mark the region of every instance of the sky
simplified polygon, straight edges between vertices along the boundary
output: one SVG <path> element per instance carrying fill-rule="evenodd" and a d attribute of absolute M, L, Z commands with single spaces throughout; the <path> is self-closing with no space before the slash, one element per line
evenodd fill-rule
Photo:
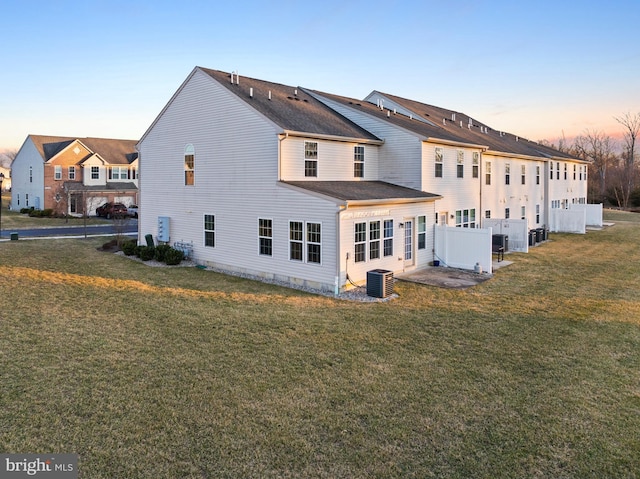
<path fill-rule="evenodd" d="M 554 141 L 590 132 L 602 132 L 615 137 L 623 130 L 613 117 L 640 113 L 640 0 L 540 0 L 525 2 L 510 0 L 407 1 L 357 0 L 291 1 L 131 0 L 0 0 L 0 150 L 18 150 L 29 134 L 134 139 L 140 138 L 196 65 L 279 83 L 361 99 L 374 90 L 465 113 L 494 128 L 534 140 Z"/>

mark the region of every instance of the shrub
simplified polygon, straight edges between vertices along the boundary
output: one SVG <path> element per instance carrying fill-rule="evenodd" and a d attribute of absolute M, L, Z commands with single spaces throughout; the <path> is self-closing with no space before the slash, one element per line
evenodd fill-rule
<path fill-rule="evenodd" d="M 164 262 L 168 265 L 177 265 L 184 259 L 184 255 L 182 251 L 170 247 L 168 251 L 165 254 Z"/>
<path fill-rule="evenodd" d="M 151 246 L 146 246 L 142 245 L 144 246 L 139 246 L 136 248 L 136 252 L 137 256 L 139 256 L 141 260 L 146 261 L 148 261 L 154 259 L 155 255 L 155 247 Z"/>
<path fill-rule="evenodd" d="M 32 208 L 21 208 L 20 211 L 21 214 L 29 214 L 32 210 Z"/>
<path fill-rule="evenodd" d="M 124 254 L 128 256 L 131 256 L 136 254 L 137 242 L 137 240 L 133 240 L 129 241 L 125 241 L 121 246 L 121 248 Z"/>
<path fill-rule="evenodd" d="M 165 262 L 165 259 L 166 255 L 172 248 L 170 245 L 166 244 L 159 244 L 155 249 L 155 259 L 160 262 Z"/>

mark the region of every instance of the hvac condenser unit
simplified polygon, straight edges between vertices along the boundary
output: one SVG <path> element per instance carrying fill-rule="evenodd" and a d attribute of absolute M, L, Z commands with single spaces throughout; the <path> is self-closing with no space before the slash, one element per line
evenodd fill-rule
<path fill-rule="evenodd" d="M 393 294 L 393 272 L 391 271 L 380 269 L 367 271 L 367 295 L 373 297 L 384 298 Z"/>

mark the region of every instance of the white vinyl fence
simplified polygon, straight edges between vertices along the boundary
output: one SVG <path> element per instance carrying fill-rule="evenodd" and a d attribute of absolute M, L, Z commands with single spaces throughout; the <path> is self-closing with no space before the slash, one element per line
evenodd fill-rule
<path fill-rule="evenodd" d="M 509 251 L 520 252 L 528 252 L 528 225 L 526 220 L 518 219 L 483 219 L 483 226 L 492 228 L 493 232 L 492 234 L 503 234 L 508 236 L 508 247 Z"/>
<path fill-rule="evenodd" d="M 443 266 L 453 267 L 463 269 L 473 270 L 478 262 L 483 272 L 492 273 L 492 228 L 465 228 L 451 227 L 436 225 L 435 227 L 434 241 L 435 259 L 440 261 Z"/>
<path fill-rule="evenodd" d="M 586 209 L 550 209 L 550 232 L 586 234 Z"/>
<path fill-rule="evenodd" d="M 572 210 L 584 210 L 586 214 L 586 226 L 603 227 L 603 204 L 572 204 L 568 207 Z"/>

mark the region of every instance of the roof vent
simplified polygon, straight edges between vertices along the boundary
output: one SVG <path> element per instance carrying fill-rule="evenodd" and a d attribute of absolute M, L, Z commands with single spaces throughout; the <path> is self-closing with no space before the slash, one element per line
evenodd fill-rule
<path fill-rule="evenodd" d="M 410 114 L 409 117 L 410 120 L 414 119 L 413 118 L 412 114 Z"/>
<path fill-rule="evenodd" d="M 455 121 L 456 119 L 456 115 L 455 113 L 456 112 L 452 113 L 452 121 Z"/>
<path fill-rule="evenodd" d="M 446 125 L 446 118 L 443 118 L 443 125 L 447 126 Z"/>
<path fill-rule="evenodd" d="M 298 93 L 297 89 L 294 89 L 294 96 L 297 96 L 297 92 Z"/>
<path fill-rule="evenodd" d="M 268 98 L 270 101 L 272 97 L 271 92 L 269 89 L 268 94 Z"/>
<path fill-rule="evenodd" d="M 230 79 L 231 77 L 231 84 L 235 83 L 234 82 L 233 80 L 234 76 L 234 72 L 231 72 Z"/>
<path fill-rule="evenodd" d="M 253 87 L 250 87 L 249 91 L 249 95 L 252 99 L 253 97 Z"/>
<path fill-rule="evenodd" d="M 390 110 L 387 110 L 387 117 L 389 118 L 391 113 Z"/>
<path fill-rule="evenodd" d="M 461 119 L 460 124 L 460 128 L 464 127 L 463 126 L 463 122 Z"/>

